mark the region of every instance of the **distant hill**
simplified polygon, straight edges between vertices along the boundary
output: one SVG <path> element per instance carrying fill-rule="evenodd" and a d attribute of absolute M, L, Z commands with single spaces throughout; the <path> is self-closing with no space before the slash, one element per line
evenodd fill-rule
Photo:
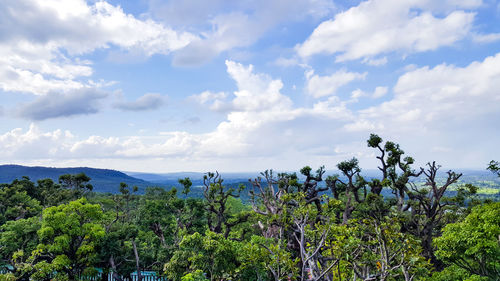
<path fill-rule="evenodd" d="M 94 191 L 99 192 L 106 192 L 117 193 L 120 182 L 124 182 L 131 186 L 138 186 L 141 194 L 147 186 L 163 186 L 162 184 L 154 183 L 141 179 L 136 178 L 119 171 L 107 169 L 100 169 L 84 167 L 70 168 L 31 167 L 18 165 L 0 165 L 0 183 L 9 183 L 16 179 L 19 179 L 25 176 L 29 177 L 32 181 L 36 182 L 37 180 L 49 178 L 57 182 L 60 175 L 67 174 L 71 174 L 84 173 L 91 178 L 91 183 L 94 187 Z"/>
<path fill-rule="evenodd" d="M 179 172 L 155 174 L 154 173 L 126 172 L 129 175 L 133 177 L 145 180 L 157 185 L 169 188 L 174 187 L 178 188 L 179 191 L 182 190 L 182 186 L 178 182 L 179 179 L 188 177 L 192 180 L 193 185 L 189 194 L 188 197 L 201 198 L 203 197 L 203 177 L 206 173 L 194 172 Z M 224 185 L 237 189 L 241 183 L 246 186 L 249 191 L 251 185 L 248 180 L 253 179 L 260 175 L 256 172 L 252 173 L 221 173 Z M 248 201 L 249 199 L 248 191 L 247 191 L 243 191 L 240 195 L 243 201 Z"/>
<path fill-rule="evenodd" d="M 150 182 L 164 184 L 171 186 L 178 186 L 178 179 L 188 177 L 192 180 L 194 185 L 201 185 L 203 182 L 203 176 L 207 173 L 193 172 L 182 172 L 164 173 L 158 174 L 152 173 L 130 172 L 124 172 L 130 176 L 148 181 Z M 256 172 L 254 173 L 220 173 L 225 183 L 246 182 L 250 179 L 253 179 L 261 175 Z"/>
<path fill-rule="evenodd" d="M 457 183 L 451 186 L 446 195 L 451 196 L 456 193 L 456 188 L 467 183 L 471 183 L 479 188 L 478 194 L 494 198 L 500 198 L 500 178 L 494 174 L 486 170 L 481 170 L 459 169 L 455 172 L 463 174 Z M 157 184 L 170 187 L 174 186 L 179 188 L 178 179 L 188 177 L 192 180 L 193 185 L 189 196 L 196 197 L 202 197 L 203 175 L 206 173 L 188 172 L 181 172 L 157 174 L 152 173 L 126 172 L 128 175 L 148 181 Z M 253 179 L 261 175 L 257 172 L 249 173 L 225 173 L 221 173 L 225 185 L 236 188 L 241 184 L 247 185 L 247 190 L 251 188 L 251 185 L 247 179 Z M 375 178 L 380 178 L 381 174 L 380 170 L 367 169 L 362 171 L 361 175 L 367 180 Z M 437 175 L 437 183 L 443 183 L 447 176 L 446 169 L 441 169 Z M 419 178 L 411 180 L 416 184 L 420 186 L 425 183 L 425 176 L 420 176 Z M 393 197 L 392 190 L 385 188 L 381 193 L 386 197 Z M 245 201 L 248 200 L 248 191 L 241 192 L 241 199 Z M 340 171 L 328 170 L 325 174 L 325 179 L 327 175 L 340 174 Z M 304 176 L 297 172 L 299 180 L 305 180 Z M 325 186 L 325 181 L 319 183 L 320 186 Z M 342 181 L 347 179 L 341 176 Z M 329 194 L 329 190 L 325 193 Z"/>
<path fill-rule="evenodd" d="M 138 186 L 140 193 L 143 193 L 146 187 L 157 186 L 169 189 L 173 187 L 181 188 L 178 179 L 188 177 L 192 180 L 193 186 L 189 195 L 191 197 L 202 197 L 203 173 L 193 172 L 183 172 L 156 174 L 152 173 L 128 172 L 123 172 L 107 169 L 100 169 L 84 167 L 71 168 L 30 167 L 18 165 L 0 165 L 0 183 L 9 183 L 24 176 L 28 176 L 31 180 L 35 182 L 40 179 L 50 178 L 56 182 L 61 174 L 71 174 L 84 173 L 92 179 L 91 183 L 94 187 L 94 191 L 99 192 L 104 192 L 117 193 L 120 182 L 124 182 L 131 186 Z M 457 185 L 462 185 L 466 183 L 471 183 L 479 187 L 479 193 L 495 197 L 500 197 L 500 178 L 493 174 L 485 170 L 461 170 L 462 176 Z M 237 188 L 241 183 L 250 188 L 251 184 L 247 181 L 260 175 L 255 172 L 253 173 L 221 173 L 225 185 Z M 380 172 L 376 170 L 366 170 L 361 173 L 368 180 L 380 177 Z M 445 169 L 438 174 L 438 182 L 444 181 L 446 176 Z M 243 200 L 248 200 L 248 192 L 244 191 L 241 195 Z M 391 191 L 386 189 L 382 192 L 386 196 L 392 196 Z M 423 184 L 424 177 L 421 177 L 414 182 L 418 184 Z M 338 174 L 338 171 L 328 171 L 325 175 Z M 303 180 L 303 176 L 299 174 L 299 179 Z M 322 186 L 326 183 L 322 182 L 319 184 Z M 454 192 L 452 187 L 449 192 Z"/>

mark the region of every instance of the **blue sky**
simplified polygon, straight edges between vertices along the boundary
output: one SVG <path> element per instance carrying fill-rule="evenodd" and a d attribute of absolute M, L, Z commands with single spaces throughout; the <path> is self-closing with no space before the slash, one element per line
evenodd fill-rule
<path fill-rule="evenodd" d="M 364 169 L 376 168 L 375 152 L 367 148 L 366 141 L 370 133 L 377 133 L 385 140 L 394 140 L 421 165 L 435 160 L 447 169 L 466 168 L 484 169 L 489 161 L 500 157 L 500 2 L 489 0 L 380 0 L 358 1 L 298 0 L 248 1 L 202 0 L 167 1 L 163 0 L 111 1 L 58 0 L 0 0 L 0 163 L 53 166 L 85 166 L 144 172 L 207 171 L 261 171 L 265 169 L 296 170 L 305 165 L 333 169 L 339 161 L 357 157 Z"/>

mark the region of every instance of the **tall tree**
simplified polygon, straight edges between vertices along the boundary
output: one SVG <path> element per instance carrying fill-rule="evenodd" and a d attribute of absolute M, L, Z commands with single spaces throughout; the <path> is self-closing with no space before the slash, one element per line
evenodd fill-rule
<path fill-rule="evenodd" d="M 366 198 L 367 195 L 365 183 L 364 179 L 360 175 L 361 169 L 359 168 L 358 161 L 355 157 L 350 160 L 341 162 L 336 166 L 347 178 L 347 183 L 342 182 L 339 178 L 333 182 L 329 181 L 330 189 L 334 190 L 338 190 L 337 184 L 342 185 L 345 192 L 345 206 L 344 211 L 342 217 L 342 223 L 347 224 L 355 207 L 355 204 L 363 202 Z M 359 191 L 362 187 L 364 188 L 363 199 L 360 199 L 359 195 Z"/>
<path fill-rule="evenodd" d="M 208 172 L 203 179 L 203 196 L 206 201 L 207 219 L 208 226 L 210 230 L 216 233 L 223 233 L 225 238 L 228 238 L 232 228 L 237 225 L 247 221 L 250 215 L 249 213 L 241 213 L 233 216 L 229 211 L 228 206 L 229 198 L 240 198 L 240 193 L 245 187 L 244 185 L 240 185 L 238 189 L 237 189 L 223 185 L 223 180 L 221 176 L 218 172 L 214 173 Z"/>
<path fill-rule="evenodd" d="M 397 202 L 396 206 L 399 211 L 405 211 L 409 209 L 410 205 L 405 203 L 405 197 L 408 192 L 408 184 L 411 178 L 415 178 L 421 175 L 424 172 L 421 170 L 417 172 L 410 167 L 414 162 L 413 158 L 408 156 L 404 157 L 405 152 L 400 148 L 399 144 L 389 141 L 384 144 L 382 138 L 375 134 L 371 134 L 367 142 L 368 146 L 377 149 L 380 153 L 377 157 L 381 164 L 378 168 L 382 173 L 382 180 L 376 179 L 372 180 L 370 184 L 373 193 L 378 194 L 382 191 L 382 188 L 387 186 L 391 188 L 396 198 Z"/>
<path fill-rule="evenodd" d="M 82 194 L 93 190 L 93 186 L 88 182 L 92 179 L 83 173 L 79 173 L 77 174 L 65 174 L 60 176 L 59 179 L 59 184 L 60 184 L 65 188 L 72 189 L 72 190 L 80 192 Z"/>
<path fill-rule="evenodd" d="M 92 272 L 94 266 L 97 262 L 97 246 L 100 240 L 104 237 L 105 233 L 101 220 L 103 216 L 103 213 L 100 206 L 96 204 L 89 204 L 85 198 L 64 204 L 48 208 L 43 211 L 42 224 L 38 234 L 40 242 L 32 253 L 25 270 L 32 271 L 31 278 L 35 280 L 43 280 L 50 277 L 67 278 L 71 280 L 76 280 L 80 274 Z"/>
<path fill-rule="evenodd" d="M 474 207 L 471 213 L 462 221 L 449 224 L 444 227 L 442 236 L 434 239 L 437 248 L 436 255 L 448 265 L 454 265 L 465 270 L 469 273 L 489 278 L 491 280 L 498 280 L 500 273 L 500 202 L 492 203 Z"/>
<path fill-rule="evenodd" d="M 500 177 L 500 162 L 492 160 L 491 160 L 489 164 L 488 165 L 487 169 L 496 174 Z"/>
<path fill-rule="evenodd" d="M 432 243 L 433 238 L 439 236 L 442 226 L 441 222 L 450 206 L 454 205 L 456 202 L 445 197 L 445 191 L 463 175 L 460 173 L 456 173 L 448 170 L 446 179 L 444 183 L 438 184 L 437 174 L 440 166 L 433 162 L 427 164 L 427 168 L 423 172 L 426 178 L 424 186 L 428 188 L 419 188 L 414 184 L 412 185 L 412 191 L 408 191 L 409 198 L 412 203 L 411 215 L 409 218 L 408 228 L 409 232 L 415 235 L 421 239 L 421 243 L 423 250 L 423 256 L 429 259 L 437 268 L 442 269 L 440 261 L 435 257 L 434 250 Z"/>
<path fill-rule="evenodd" d="M 0 226 L 0 268 L 5 268 L 9 271 L 19 280 L 29 280 L 29 274 L 19 269 L 26 260 L 30 254 L 36 247 L 38 243 L 38 237 L 37 232 L 40 228 L 41 224 L 38 217 L 30 217 L 32 218 L 7 221 L 4 225 Z M 9 265 L 6 267 L 3 265 Z"/>
<path fill-rule="evenodd" d="M 237 257 L 238 256 L 237 249 L 235 242 L 225 238 L 222 234 L 207 231 L 204 235 L 197 233 L 185 236 L 179 245 L 179 249 L 175 252 L 171 260 L 165 264 L 165 271 L 170 279 L 175 280 L 179 280 L 186 274 L 197 270 L 201 270 L 207 274 L 210 280 L 223 280 L 229 277 L 239 265 Z"/>
<path fill-rule="evenodd" d="M 26 177 L 25 180 L 21 181 L 16 180 L 11 183 L 13 184 L 0 184 L 0 226 L 10 220 L 17 220 L 32 217 L 37 215 L 41 212 L 42 208 L 39 201 L 31 197 L 28 193 L 33 183 L 29 181 Z"/>

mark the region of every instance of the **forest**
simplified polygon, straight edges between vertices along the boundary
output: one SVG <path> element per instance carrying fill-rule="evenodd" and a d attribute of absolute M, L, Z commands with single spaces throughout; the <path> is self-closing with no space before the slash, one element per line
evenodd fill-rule
<path fill-rule="evenodd" d="M 482 197 L 477 194 L 478 187 L 466 182 L 456 186 L 463 174 L 449 170 L 443 180 L 436 176 L 443 168 L 432 160 L 423 167 L 416 167 L 414 159 L 406 154 L 397 143 L 385 140 L 373 133 L 365 143 L 374 151 L 378 162 L 379 178 L 364 178 L 357 158 L 348 159 L 337 164 L 339 174 L 328 175 L 324 167 L 313 168 L 306 166 L 297 173 L 278 173 L 268 169 L 239 187 L 224 184 L 223 175 L 216 172 L 205 173 L 202 186 L 194 186 L 190 178 L 179 179 L 181 188 L 148 187 L 144 194 L 139 194 L 137 187 L 122 183 L 115 194 L 94 192 L 86 174 L 64 174 L 57 181 L 42 179 L 35 182 L 26 177 L 0 185 L 0 280 L 108 280 L 110 275 L 114 281 L 143 280 L 153 274 L 157 280 L 187 281 L 202 280 L 419 280 L 500 280 L 500 204 L 496 197 Z M 500 178 L 500 162 L 492 160 L 486 168 Z M 201 199 L 189 195 L 196 190 L 202 194 Z M 424 184 L 416 184 L 417 179 Z"/>

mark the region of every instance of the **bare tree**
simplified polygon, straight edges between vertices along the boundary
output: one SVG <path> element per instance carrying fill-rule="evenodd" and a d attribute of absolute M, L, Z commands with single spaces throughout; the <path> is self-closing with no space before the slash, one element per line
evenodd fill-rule
<path fill-rule="evenodd" d="M 412 218 L 410 231 L 422 240 L 423 255 L 430 260 L 438 269 L 442 263 L 434 256 L 434 249 L 432 245 L 432 238 L 438 236 L 441 228 L 440 224 L 446 212 L 446 207 L 457 203 L 452 200 L 448 200 L 444 196 L 447 189 L 453 184 L 457 182 L 462 175 L 461 173 L 456 173 L 452 171 L 448 171 L 446 180 L 442 184 L 438 184 L 436 178 L 440 165 L 436 165 L 435 161 L 431 163 L 427 163 L 427 169 L 422 169 L 426 179 L 424 186 L 428 188 L 418 188 L 414 183 L 411 186 L 412 191 L 408 194 L 411 200 L 416 202 L 411 210 Z"/>

